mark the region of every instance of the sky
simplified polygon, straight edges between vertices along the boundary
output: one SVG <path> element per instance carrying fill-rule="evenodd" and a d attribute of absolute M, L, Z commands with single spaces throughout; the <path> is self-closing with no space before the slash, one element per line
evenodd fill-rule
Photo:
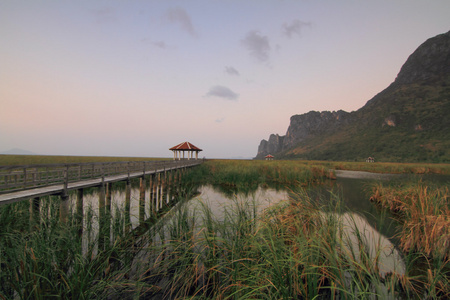
<path fill-rule="evenodd" d="M 273 133 L 285 134 L 292 115 L 313 111 L 336 110 L 355 111 L 394 81 L 402 65 L 413 51 L 427 39 L 450 30 L 450 0 L 369 0 L 365 1 L 347 0 L 228 0 L 150 1 L 136 0 L 81 1 L 51 0 L 44 1 L 0 0 L 0 151 L 18 148 L 45 155 L 129 156 L 138 157 L 172 157 L 171 147 L 187 140 L 203 150 L 198 157 L 217 158 L 251 158 L 256 156 L 259 143 Z"/>

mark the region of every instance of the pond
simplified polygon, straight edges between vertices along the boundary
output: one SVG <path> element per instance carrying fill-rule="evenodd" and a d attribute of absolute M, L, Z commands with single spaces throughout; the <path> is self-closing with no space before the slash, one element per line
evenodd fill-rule
<path fill-rule="evenodd" d="M 138 287 L 142 284 L 148 287 L 148 299 L 170 299 L 200 293 L 208 297 L 239 294 L 244 298 L 251 293 L 253 298 L 279 299 L 302 295 L 306 297 L 333 295 L 366 295 L 376 293 L 384 298 L 404 291 L 404 279 L 414 283 L 414 289 L 432 291 L 436 289 L 422 284 L 429 274 L 430 265 L 416 265 L 417 256 L 403 255 L 399 248 L 397 230 L 401 227 L 390 213 L 377 207 L 369 201 L 369 191 L 372 184 L 382 180 L 392 183 L 405 180 L 404 176 L 386 176 L 349 172 L 337 172 L 337 179 L 314 184 L 285 187 L 266 184 L 237 189 L 229 185 L 193 184 L 180 184 L 182 180 L 150 186 L 149 181 L 143 194 L 139 180 L 128 183 L 114 183 L 104 202 L 97 187 L 81 192 L 83 209 L 80 216 L 80 192 L 71 193 L 64 207 L 58 197 L 43 200 L 40 208 L 41 220 L 22 223 L 19 231 L 3 236 L 5 245 L 16 244 L 17 252 L 2 252 L 13 267 L 0 264 L 2 271 L 8 270 L 12 272 L 2 276 L 7 279 L 0 287 L 7 289 L 9 296 L 21 290 L 7 283 L 16 277 L 19 286 L 28 284 L 13 274 L 20 269 L 23 256 L 28 254 L 30 274 L 34 274 L 33 264 L 35 253 L 42 257 L 42 278 L 48 278 L 47 283 L 60 280 L 52 277 L 55 268 L 68 275 L 73 285 L 82 277 L 89 282 L 104 282 L 105 286 L 94 284 L 85 291 L 96 294 L 99 289 L 110 296 L 127 294 L 111 290 L 106 286 Z M 3 217 L 7 225 L 9 215 L 30 217 L 26 202 L 5 207 Z M 239 204 L 249 212 L 242 223 L 231 221 L 234 213 L 239 213 Z M 66 209 L 75 213 L 67 222 L 61 219 L 59 214 Z M 96 273 L 83 273 L 96 262 L 100 264 Z M 430 180 L 446 185 L 449 177 L 441 176 Z M 446 263 L 435 260 L 436 266 L 445 274 Z M 280 213 L 279 207 L 287 208 Z M 14 249 L 9 246 L 3 250 Z"/>
<path fill-rule="evenodd" d="M 381 210 L 374 206 L 368 199 L 367 190 L 370 184 L 382 178 L 378 177 L 362 176 L 346 176 L 341 173 L 336 180 L 328 181 L 323 184 L 300 189 L 296 187 L 282 188 L 259 187 L 255 190 L 239 191 L 222 186 L 202 185 L 198 187 L 196 195 L 187 202 L 188 209 L 195 212 L 197 218 L 201 219 L 202 210 L 205 205 L 209 207 L 214 217 L 218 220 L 223 219 L 224 213 L 233 209 L 232 207 L 238 202 L 254 206 L 255 212 L 259 215 L 263 213 L 265 209 L 280 202 L 289 200 L 302 201 L 305 191 L 308 197 L 319 204 L 332 203 L 338 203 L 337 199 L 342 199 L 343 203 L 338 210 L 332 208 L 328 211 L 324 211 L 325 214 L 334 214 L 339 211 L 338 219 L 342 222 L 345 233 L 353 245 L 348 247 L 357 248 L 354 232 L 363 234 L 371 257 L 379 256 L 380 266 L 380 273 L 383 275 L 388 272 L 404 273 L 405 266 L 397 247 L 399 242 L 396 236 L 398 222 L 386 211 Z M 150 203 L 150 197 L 156 205 L 158 210 L 164 208 L 176 194 L 172 190 L 161 187 L 154 192 L 148 187 L 146 191 L 145 198 L 144 217 L 140 216 L 139 197 L 139 187 L 135 185 L 131 188 L 131 195 L 129 219 L 132 228 L 136 228 L 143 219 L 147 220 L 152 215 Z M 125 194 L 125 188 L 121 187 L 112 190 L 111 199 L 111 215 L 124 210 Z M 98 211 L 98 192 L 94 191 L 84 194 L 84 210 Z M 90 236 L 94 236 L 98 231 L 98 224 L 94 222 L 89 230 Z M 76 196 L 74 193 L 70 198 L 71 205 L 75 208 Z M 393 179 L 393 177 L 384 177 L 384 179 Z M 85 243 L 88 237 L 84 237 Z"/>
<path fill-rule="evenodd" d="M 377 209 L 369 200 L 364 189 L 374 180 L 347 178 L 339 178 L 335 181 L 329 181 L 322 185 L 310 187 L 305 190 L 308 196 L 319 203 L 323 203 L 327 201 L 336 202 L 337 198 L 343 199 L 344 205 L 337 218 L 342 221 L 345 233 L 352 242 L 354 250 L 358 247 L 354 235 L 356 231 L 365 235 L 365 241 L 372 259 L 378 254 L 380 263 L 379 267 L 381 275 L 391 272 L 404 273 L 405 266 L 398 248 L 398 240 L 395 236 L 398 223 L 388 212 Z M 236 201 L 249 203 L 255 206 L 257 213 L 260 214 L 269 207 L 282 201 L 293 199 L 300 202 L 303 193 L 285 189 L 278 189 L 258 187 L 256 191 L 249 193 L 236 193 L 221 187 L 214 187 L 210 185 L 204 185 L 199 188 L 199 195 L 190 200 L 188 205 L 191 209 L 195 209 L 197 213 L 201 213 L 203 204 L 207 204 L 217 219 L 222 219 L 225 211 L 232 210 Z M 330 214 L 336 214 L 334 209 L 323 213 Z"/>

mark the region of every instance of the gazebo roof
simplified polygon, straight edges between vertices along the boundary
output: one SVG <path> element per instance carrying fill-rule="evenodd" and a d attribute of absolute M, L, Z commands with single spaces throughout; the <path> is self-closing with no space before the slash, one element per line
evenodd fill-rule
<path fill-rule="evenodd" d="M 203 150 L 199 148 L 192 144 L 188 142 L 183 142 L 169 149 L 169 150 L 190 151 L 201 151 Z"/>
<path fill-rule="evenodd" d="M 266 156 L 264 157 L 267 158 L 273 158 L 275 157 L 269 154 Z"/>

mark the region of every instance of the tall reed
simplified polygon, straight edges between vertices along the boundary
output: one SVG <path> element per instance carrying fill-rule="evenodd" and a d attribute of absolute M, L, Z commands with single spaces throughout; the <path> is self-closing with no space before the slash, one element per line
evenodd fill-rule
<path fill-rule="evenodd" d="M 235 198 L 231 207 L 226 208 L 222 219 L 216 218 L 206 204 L 198 211 L 180 209 L 166 228 L 168 238 L 161 245 L 167 257 L 153 264 L 153 275 L 166 278 L 165 283 L 160 292 L 161 297 L 208 299 L 293 299 L 332 298 L 355 299 L 371 299 L 375 297 L 396 297 L 402 290 L 403 286 L 400 282 L 403 273 L 392 273 L 384 274 L 380 272 L 382 245 L 367 242 L 365 233 L 359 230 L 355 220 L 349 215 L 344 217 L 338 206 L 334 208 L 334 213 L 323 213 L 331 209 L 324 209 L 305 194 L 297 195 L 297 200 L 287 201 L 269 208 L 261 215 L 257 215 L 254 203 Z"/>
<path fill-rule="evenodd" d="M 420 181 L 419 183 L 393 186 L 380 183 L 373 186 L 371 200 L 381 206 L 389 209 L 398 215 L 399 219 L 403 220 L 403 228 L 400 235 L 401 239 L 401 245 L 404 251 L 409 252 L 413 251 L 422 253 L 427 256 L 431 256 L 442 257 L 448 259 L 450 254 L 450 204 L 448 187 L 437 187 L 428 185 Z"/>

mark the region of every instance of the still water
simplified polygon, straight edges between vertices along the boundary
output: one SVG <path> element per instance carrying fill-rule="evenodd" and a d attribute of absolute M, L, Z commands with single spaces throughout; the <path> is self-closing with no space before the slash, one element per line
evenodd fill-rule
<path fill-rule="evenodd" d="M 333 204 L 328 212 L 324 210 L 323 214 L 332 214 L 342 222 L 344 234 L 347 238 L 349 250 L 358 251 L 356 234 L 362 234 L 370 256 L 379 258 L 379 267 L 381 275 L 393 271 L 404 274 L 405 266 L 400 253 L 397 248 L 398 241 L 395 237 L 397 224 L 388 212 L 377 209 L 369 200 L 367 191 L 371 183 L 380 179 L 364 178 L 346 178 L 342 176 L 336 180 L 327 182 L 324 184 L 303 189 L 300 194 L 290 189 L 282 188 L 259 187 L 250 191 L 243 192 L 225 188 L 208 185 L 198 186 L 196 195 L 187 202 L 187 206 L 190 210 L 195 212 L 196 216 L 202 213 L 202 206 L 207 205 L 217 220 L 223 219 L 225 212 L 230 209 L 238 201 L 253 205 L 257 214 L 263 213 L 265 209 L 282 201 L 288 201 L 292 199 L 299 202 L 306 192 L 309 198 L 320 203 L 339 203 L 338 199 L 342 199 L 344 205 L 339 205 L 339 209 L 333 209 Z M 129 220 L 133 228 L 137 227 L 143 219 L 145 220 L 151 216 L 153 210 L 151 203 L 159 209 L 165 208 L 175 194 L 173 190 L 161 187 L 155 191 L 148 188 L 145 193 L 145 208 L 139 209 L 139 186 L 133 186 L 131 190 Z M 112 216 L 125 209 L 126 188 L 118 187 L 111 190 L 111 203 L 110 210 Z M 98 211 L 99 195 L 94 189 L 91 193 L 84 193 L 84 211 Z M 98 230 L 98 224 L 94 222 L 90 229 L 91 235 L 95 235 Z M 76 195 L 71 195 L 70 201 L 75 208 Z"/>
<path fill-rule="evenodd" d="M 333 214 L 343 225 L 344 234 L 348 241 L 349 250 L 358 251 L 358 242 L 355 234 L 362 234 L 370 256 L 373 260 L 378 255 L 381 276 L 388 272 L 396 272 L 404 275 L 405 265 L 401 255 L 397 248 L 398 242 L 395 236 L 397 222 L 385 212 L 376 209 L 374 205 L 368 200 L 365 189 L 371 181 L 345 178 L 341 178 L 335 181 L 331 181 L 324 185 L 307 188 L 306 193 L 311 199 L 317 198 L 317 202 L 334 201 L 339 198 L 344 200 L 344 205 L 338 214 L 334 209 L 322 213 L 327 214 Z M 188 204 L 190 208 L 201 214 L 203 204 L 208 205 L 216 219 L 221 220 L 226 211 L 232 209 L 233 204 L 237 201 L 246 201 L 256 206 L 256 210 L 259 215 L 267 208 L 282 201 L 289 201 L 290 198 L 300 202 L 303 192 L 299 194 L 291 190 L 283 189 L 263 188 L 259 187 L 256 191 L 244 194 L 224 192 L 223 188 L 206 185 L 199 188 L 200 194 L 192 199 Z M 360 256 L 355 252 L 356 257 Z"/>

